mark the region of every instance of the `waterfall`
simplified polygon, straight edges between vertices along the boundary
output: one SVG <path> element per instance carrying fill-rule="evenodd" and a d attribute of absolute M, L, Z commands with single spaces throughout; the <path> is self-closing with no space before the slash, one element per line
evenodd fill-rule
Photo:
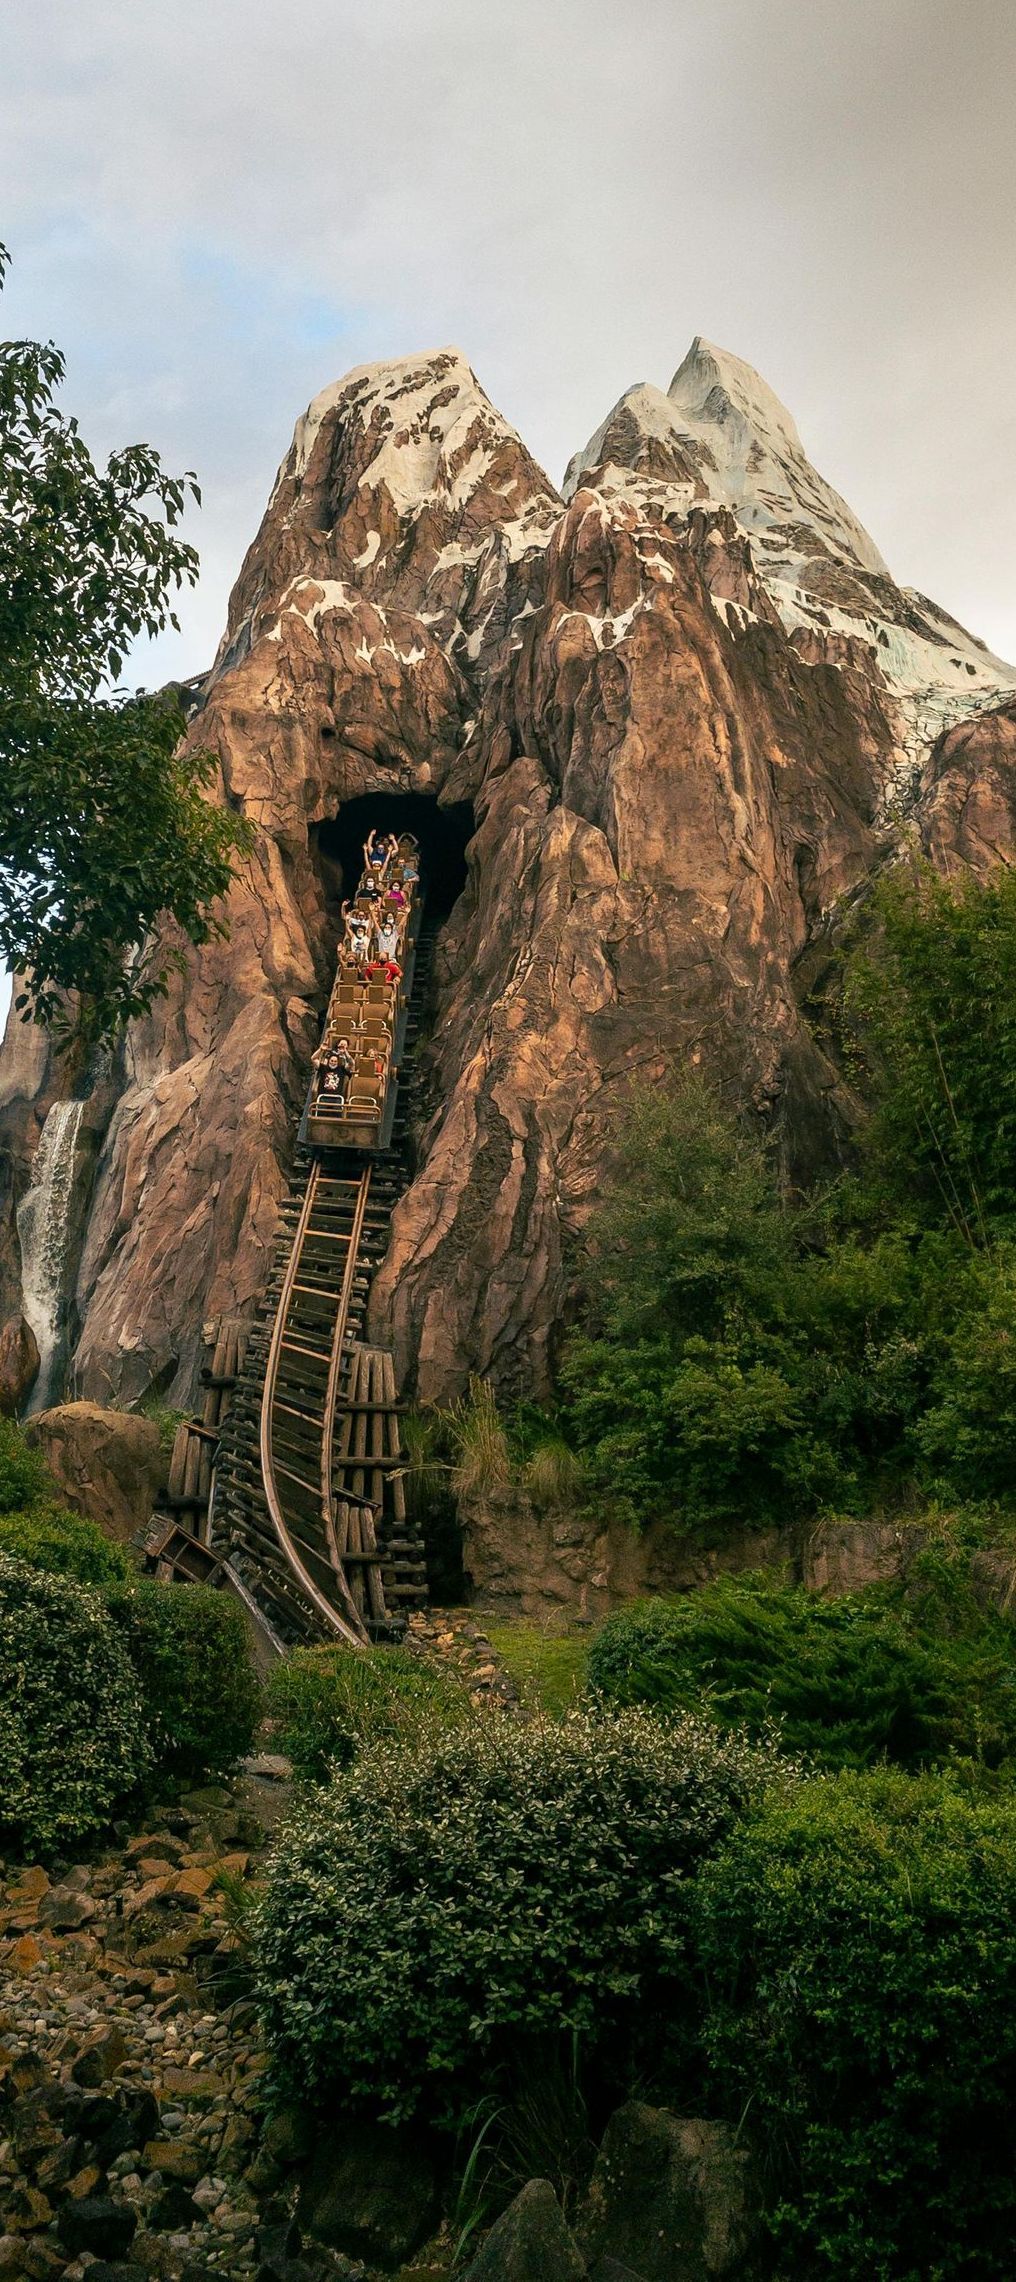
<path fill-rule="evenodd" d="M 23 1312 L 37 1340 L 41 1367 L 26 1410 L 38 1412 L 61 1395 L 65 1344 L 67 1259 L 78 1134 L 84 1106 L 81 1100 L 55 1102 L 48 1112 L 32 1168 L 33 1181 L 18 1210 L 17 1222 L 22 1261 Z"/>

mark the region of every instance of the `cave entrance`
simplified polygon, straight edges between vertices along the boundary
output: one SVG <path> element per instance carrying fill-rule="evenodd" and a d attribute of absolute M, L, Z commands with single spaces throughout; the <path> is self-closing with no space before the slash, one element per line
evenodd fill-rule
<path fill-rule="evenodd" d="M 336 817 L 314 828 L 313 835 L 330 902 L 334 899 L 336 914 L 343 899 L 354 894 L 363 866 L 363 847 L 371 829 L 414 835 L 420 847 L 428 920 L 439 927 L 450 913 L 466 883 L 465 849 L 475 830 L 472 806 L 466 802 L 440 807 L 434 797 L 423 794 L 370 793 L 344 803 Z"/>

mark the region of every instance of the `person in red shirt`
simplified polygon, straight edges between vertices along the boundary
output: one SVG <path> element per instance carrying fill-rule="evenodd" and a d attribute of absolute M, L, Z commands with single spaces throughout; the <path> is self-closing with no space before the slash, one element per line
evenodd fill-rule
<path fill-rule="evenodd" d="M 383 980 L 390 985 L 402 979 L 402 968 L 395 959 L 386 958 L 377 958 L 368 965 L 365 971 L 366 981 Z"/>

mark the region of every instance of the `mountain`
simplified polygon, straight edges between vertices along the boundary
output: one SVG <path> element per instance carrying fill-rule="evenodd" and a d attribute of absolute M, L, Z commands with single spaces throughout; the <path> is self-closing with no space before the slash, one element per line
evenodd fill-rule
<path fill-rule="evenodd" d="M 697 337 L 665 394 L 645 383 L 629 390 L 566 471 L 565 496 L 590 483 L 608 495 L 640 498 L 651 513 L 686 515 L 695 502 L 725 503 L 752 539 L 753 563 L 799 653 L 815 661 L 823 654 L 836 658 L 838 638 L 869 644 L 901 717 L 900 780 L 906 789 L 930 739 L 952 722 L 997 702 L 1001 691 L 1016 690 L 1016 669 L 1006 666 L 927 598 L 897 586 L 873 541 L 842 498 L 811 466 L 790 413 L 751 366 Z"/>
<path fill-rule="evenodd" d="M 560 495 L 454 348 L 360 369 L 319 395 L 301 418 L 234 590 L 224 639 L 187 733 L 221 763 L 217 796 L 255 819 L 258 845 L 228 897 L 229 939 L 189 953 L 167 1001 L 131 1030 L 115 1063 L 82 1080 L 83 1116 L 61 1122 L 62 1147 L 36 1155 L 48 1105 L 72 1089 L 43 1042 L 12 1027 L 0 1058 L 0 1308 L 18 1313 L 23 1289 L 14 1210 L 35 1178 L 25 1229 L 48 1229 L 45 1274 L 33 1258 L 26 1283 L 45 1300 L 81 1394 L 189 1402 L 208 1326 L 253 1311 L 264 1289 L 309 1061 L 334 968 L 339 906 L 372 805 L 391 800 L 425 844 L 441 918 L 417 1163 L 372 1294 L 372 1336 L 395 1350 L 403 1390 L 445 1400 L 478 1371 L 509 1393 L 545 1392 L 570 1291 L 570 1264 L 629 1085 L 701 1062 L 766 1122 L 794 1174 L 842 1159 L 857 1112 L 808 1015 L 840 918 L 908 831 L 944 869 L 1012 859 L 1016 786 L 1016 675 L 923 599 L 898 587 L 852 511 L 810 466 L 790 416 L 750 367 L 696 339 L 668 390 L 632 388 L 573 462 Z M 61 1194 L 40 1198 L 40 1169 L 60 1161 Z"/>

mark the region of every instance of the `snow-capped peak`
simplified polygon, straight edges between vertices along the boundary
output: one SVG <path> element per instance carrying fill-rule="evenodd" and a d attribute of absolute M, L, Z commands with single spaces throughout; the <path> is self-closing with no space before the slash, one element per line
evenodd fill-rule
<path fill-rule="evenodd" d="M 668 394 L 679 428 L 713 455 L 723 497 L 748 527 L 763 530 L 799 521 L 813 525 L 819 552 L 846 557 L 878 576 L 890 575 L 877 547 L 839 493 L 819 475 L 808 459 L 792 416 L 761 376 L 747 363 L 697 337 L 671 383 Z"/>
<path fill-rule="evenodd" d="M 592 471 L 611 465 L 664 476 L 668 456 L 677 479 L 683 474 L 693 496 L 731 507 L 744 527 L 769 547 L 845 561 L 881 578 L 890 575 L 878 549 L 841 496 L 816 472 L 805 452 L 792 415 L 751 365 L 697 336 L 665 394 L 643 382 L 629 390 L 567 470 L 566 496 Z"/>
<path fill-rule="evenodd" d="M 697 335 L 671 382 L 667 394 L 671 403 L 697 423 L 701 420 L 723 421 L 732 407 L 756 430 L 794 455 L 804 456 L 803 445 L 791 414 L 761 376 L 744 361 Z"/>
<path fill-rule="evenodd" d="M 644 508 L 674 517 L 701 503 L 730 508 L 751 540 L 754 566 L 789 633 L 825 656 L 829 639 L 858 636 L 876 655 L 885 682 L 901 702 L 913 753 L 921 750 L 946 722 L 998 700 L 1014 686 L 1014 670 L 990 655 L 935 605 L 897 588 L 879 551 L 844 499 L 811 465 L 790 412 L 751 365 L 697 336 L 665 393 L 644 381 L 628 390 L 566 471 L 566 498 L 583 484 L 639 501 Z"/>

